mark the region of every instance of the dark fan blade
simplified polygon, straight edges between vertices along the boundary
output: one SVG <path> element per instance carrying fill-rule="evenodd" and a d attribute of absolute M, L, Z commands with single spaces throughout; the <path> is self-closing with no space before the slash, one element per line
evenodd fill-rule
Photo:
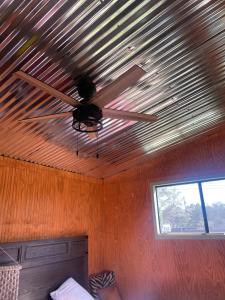
<path fill-rule="evenodd" d="M 20 79 L 41 90 L 54 97 L 59 99 L 64 102 L 74 107 L 81 105 L 79 104 L 81 103 L 77 100 L 59 91 L 45 83 L 25 73 L 21 71 L 18 71 L 14 73 L 15 76 Z"/>
<path fill-rule="evenodd" d="M 134 85 L 146 72 L 143 69 L 136 65 L 135 65 L 119 77 L 113 82 L 101 90 L 89 101 L 95 104 L 101 108 L 103 107 L 115 99 L 124 91 L 129 87 Z"/>
<path fill-rule="evenodd" d="M 153 115 L 144 114 L 133 112 L 110 109 L 107 109 L 103 108 L 102 110 L 104 118 L 111 118 L 128 120 L 144 122 L 153 122 L 157 120 L 157 116 Z"/>
<path fill-rule="evenodd" d="M 21 122 L 28 122 L 41 121 L 50 120 L 48 119 L 63 118 L 68 116 L 72 116 L 72 112 L 74 111 L 68 111 L 70 112 L 65 112 L 53 114 L 38 116 L 24 119 L 18 120 Z"/>

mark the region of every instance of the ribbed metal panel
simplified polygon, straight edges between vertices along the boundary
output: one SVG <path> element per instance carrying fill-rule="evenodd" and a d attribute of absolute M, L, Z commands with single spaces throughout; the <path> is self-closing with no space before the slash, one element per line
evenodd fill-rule
<path fill-rule="evenodd" d="M 0 118 L 0 154 L 58 168 L 93 176 L 105 177 L 129 166 L 129 162 L 137 161 L 146 155 L 200 133 L 223 121 L 225 117 L 224 97 L 225 93 L 225 1 L 201 0 L 144 0 L 107 0 L 103 1 L 83 0 L 6 0 L 0 2 Z M 96 159 L 97 142 L 89 139 L 83 134 L 78 135 L 71 127 L 71 118 L 58 119 L 27 124 L 17 121 L 25 117 L 70 110 L 69 106 L 22 82 L 12 76 L 15 71 L 22 70 L 74 97 L 78 97 L 74 83 L 78 75 L 86 73 L 91 74 L 99 90 L 123 73 L 134 64 L 140 64 L 147 72 L 146 76 L 116 99 L 108 107 L 152 114 L 156 114 L 160 119 L 153 124 L 139 123 L 115 120 L 104 120 L 104 128 L 100 133 L 98 143 L 100 158 Z M 75 155 L 78 147 L 80 156 Z"/>

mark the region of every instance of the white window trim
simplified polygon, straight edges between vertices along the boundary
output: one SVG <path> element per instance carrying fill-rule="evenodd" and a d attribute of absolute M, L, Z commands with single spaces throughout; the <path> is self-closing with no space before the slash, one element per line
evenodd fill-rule
<path fill-rule="evenodd" d="M 193 178 L 191 181 L 190 179 L 186 180 L 173 181 L 159 182 L 150 184 L 151 192 L 151 197 L 153 204 L 152 210 L 153 214 L 154 226 L 155 238 L 159 240 L 164 239 L 172 240 L 173 239 L 184 239 L 193 240 L 218 239 L 222 240 L 225 239 L 225 232 L 223 233 L 191 233 L 161 233 L 160 230 L 159 223 L 158 206 L 156 194 L 156 187 L 159 186 L 164 186 L 169 185 L 167 186 L 182 184 L 195 183 L 201 181 L 201 182 L 212 181 L 221 180 L 225 180 L 225 176 L 218 176 L 220 177 L 200 178 Z"/>

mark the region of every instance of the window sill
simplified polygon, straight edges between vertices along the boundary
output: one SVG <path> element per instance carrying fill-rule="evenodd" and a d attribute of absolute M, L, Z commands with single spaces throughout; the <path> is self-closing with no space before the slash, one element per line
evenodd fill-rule
<path fill-rule="evenodd" d="M 176 239 L 183 239 L 198 240 L 202 240 L 209 239 L 207 240 L 214 239 L 221 240 L 225 239 L 225 233 L 204 233 L 198 234 L 200 233 L 195 234 L 195 233 L 186 234 L 180 233 L 181 234 L 178 233 L 174 234 L 156 234 L 156 239 Z"/>

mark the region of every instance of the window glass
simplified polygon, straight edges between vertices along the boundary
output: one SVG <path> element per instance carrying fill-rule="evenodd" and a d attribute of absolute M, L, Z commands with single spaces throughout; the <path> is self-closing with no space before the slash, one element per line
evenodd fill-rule
<path fill-rule="evenodd" d="M 204 200 L 205 204 L 208 223 L 209 228 L 209 232 L 216 232 L 221 233 L 225 232 L 225 180 L 218 180 L 214 181 L 202 182 L 202 187 Z"/>
<path fill-rule="evenodd" d="M 156 191 L 158 214 L 159 224 L 160 233 L 164 234 L 175 233 L 201 233 L 205 232 L 205 230 L 201 206 L 201 203 L 199 191 L 197 182 L 196 183 L 184 184 L 165 186 L 157 186 Z"/>

